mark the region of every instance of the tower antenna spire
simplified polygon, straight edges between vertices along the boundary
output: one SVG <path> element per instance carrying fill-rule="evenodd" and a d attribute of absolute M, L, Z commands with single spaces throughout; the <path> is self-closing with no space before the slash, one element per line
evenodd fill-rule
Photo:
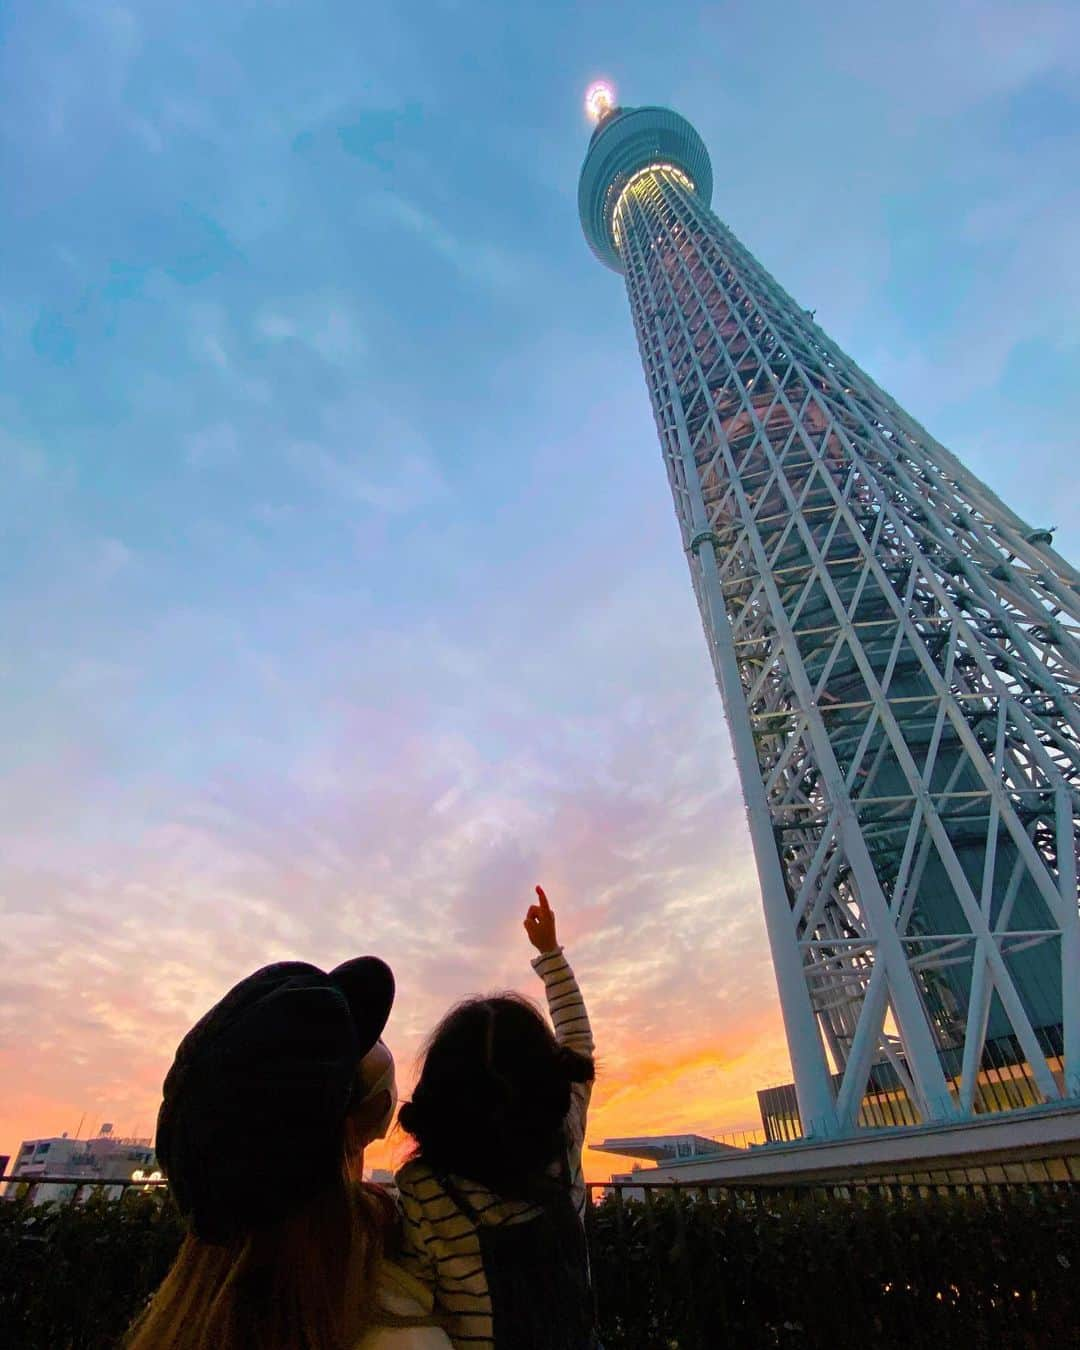
<path fill-rule="evenodd" d="M 608 80 L 603 79 L 592 82 L 586 91 L 585 98 L 585 111 L 590 120 L 595 123 L 599 123 L 606 119 L 616 109 L 616 93 L 614 85 Z"/>

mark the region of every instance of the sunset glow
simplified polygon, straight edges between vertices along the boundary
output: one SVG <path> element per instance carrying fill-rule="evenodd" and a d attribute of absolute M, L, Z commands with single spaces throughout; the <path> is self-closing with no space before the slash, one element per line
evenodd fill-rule
<path fill-rule="evenodd" d="M 588 1137 L 755 1127 L 757 1089 L 790 1080 L 745 813 L 681 534 L 622 283 L 590 257 L 578 221 L 574 186 L 594 120 L 617 106 L 614 87 L 593 74 L 617 68 L 627 102 L 679 106 L 717 154 L 716 207 L 846 351 L 1033 526 L 1059 524 L 1055 548 L 1080 556 L 1076 431 L 1079 382 L 1075 74 L 1080 6 L 1047 0 L 1036 16 L 993 5 L 976 25 L 962 5 L 852 6 L 695 8 L 678 24 L 658 5 L 475 8 L 374 6 L 290 6 L 70 4 L 38 0 L 5 29 L 0 244 L 0 604 L 7 641 L 0 663 L 0 1154 L 61 1131 L 152 1136 L 162 1081 L 181 1036 L 241 977 L 275 959 L 307 959 L 325 968 L 368 951 L 393 965 L 399 992 L 387 1033 L 406 1097 L 423 1039 L 450 1005 L 475 992 L 513 988 L 540 997 L 521 920 L 537 882 L 548 892 L 595 1026 L 599 1071 Z M 585 1152 L 594 1179 L 624 1166 Z M 368 1158 L 376 1166 L 404 1146 L 396 1134 Z M 883 56 L 919 78 L 882 80 Z"/>

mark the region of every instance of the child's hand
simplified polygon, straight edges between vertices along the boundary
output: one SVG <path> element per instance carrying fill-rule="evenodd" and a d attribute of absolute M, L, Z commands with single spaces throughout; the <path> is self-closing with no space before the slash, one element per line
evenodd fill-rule
<path fill-rule="evenodd" d="M 530 906 L 523 924 L 530 942 L 541 954 L 555 950 L 558 945 L 554 912 L 550 908 L 545 892 L 539 885 L 535 887 L 539 903 Z"/>

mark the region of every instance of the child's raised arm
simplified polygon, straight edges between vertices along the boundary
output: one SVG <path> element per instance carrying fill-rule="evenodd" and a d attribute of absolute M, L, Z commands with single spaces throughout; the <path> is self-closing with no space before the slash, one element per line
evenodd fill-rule
<path fill-rule="evenodd" d="M 529 907 L 524 925 L 530 941 L 540 954 L 531 962 L 543 982 L 557 1042 L 591 1059 L 594 1053 L 594 1041 L 584 1001 L 572 970 L 558 942 L 554 915 L 542 887 L 536 886 L 538 903 Z M 579 1215 L 585 1215 L 586 1191 L 583 1173 L 582 1158 L 592 1081 L 572 1084 L 570 1107 L 566 1121 L 567 1153 L 572 1198 Z"/>
<path fill-rule="evenodd" d="M 538 903 L 529 907 L 524 924 L 530 942 L 540 954 L 531 963 L 544 982 L 549 1010 L 558 1043 L 591 1057 L 595 1048 L 590 1024 L 583 998 L 572 970 L 558 942 L 555 917 L 542 887 L 536 886 Z"/>

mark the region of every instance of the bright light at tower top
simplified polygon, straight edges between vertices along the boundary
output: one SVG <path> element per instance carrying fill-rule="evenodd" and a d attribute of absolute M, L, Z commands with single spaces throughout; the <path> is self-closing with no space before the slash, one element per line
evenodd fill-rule
<path fill-rule="evenodd" d="M 585 96 L 585 110 L 590 119 L 594 122 L 598 122 L 615 108 L 615 90 L 613 85 L 609 82 L 601 80 L 590 85 Z"/>

